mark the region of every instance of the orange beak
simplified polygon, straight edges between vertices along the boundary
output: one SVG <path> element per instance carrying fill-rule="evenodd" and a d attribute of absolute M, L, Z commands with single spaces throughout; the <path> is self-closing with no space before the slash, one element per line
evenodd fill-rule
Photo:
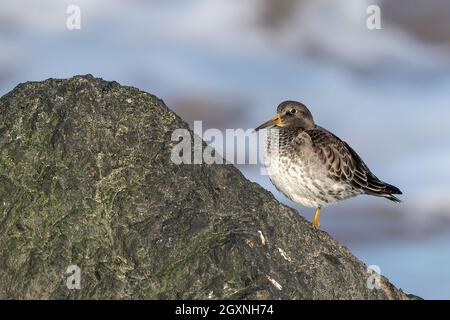
<path fill-rule="evenodd" d="M 279 126 L 282 122 L 282 118 L 277 113 L 277 115 L 268 121 L 259 126 L 254 130 L 256 131 L 266 128 L 270 126 L 275 126 L 273 125 Z"/>

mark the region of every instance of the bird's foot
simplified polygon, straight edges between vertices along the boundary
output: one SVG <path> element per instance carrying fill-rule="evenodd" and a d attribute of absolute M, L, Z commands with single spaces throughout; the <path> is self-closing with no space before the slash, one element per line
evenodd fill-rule
<path fill-rule="evenodd" d="M 320 227 L 319 218 L 321 210 L 321 209 L 319 206 L 316 211 L 314 219 L 313 218 L 312 224 L 315 228 L 319 228 Z"/>
<path fill-rule="evenodd" d="M 318 229 L 319 227 L 320 229 L 320 224 L 318 220 L 314 219 L 312 222 L 312 224 L 314 227 Z"/>

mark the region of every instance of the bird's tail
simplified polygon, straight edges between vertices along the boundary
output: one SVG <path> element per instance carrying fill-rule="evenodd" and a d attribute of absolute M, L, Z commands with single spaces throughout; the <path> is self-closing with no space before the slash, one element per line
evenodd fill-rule
<path fill-rule="evenodd" d="M 385 186 L 384 187 L 382 191 L 381 193 L 380 191 L 380 196 L 384 197 L 394 202 L 400 203 L 402 201 L 393 194 L 402 194 L 401 190 L 398 188 L 394 186 L 387 183 L 384 183 Z"/>

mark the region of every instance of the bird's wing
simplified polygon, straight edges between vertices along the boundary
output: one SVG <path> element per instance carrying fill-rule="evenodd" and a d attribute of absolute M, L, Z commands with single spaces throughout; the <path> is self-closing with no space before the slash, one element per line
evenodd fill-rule
<path fill-rule="evenodd" d="M 380 195 L 392 193 L 389 189 L 391 186 L 381 181 L 371 172 L 367 166 L 355 151 L 346 143 L 330 132 L 318 126 L 317 128 L 305 131 L 310 136 L 313 148 L 318 157 L 324 164 L 328 170 L 329 175 L 334 179 L 340 181 L 344 180 L 358 190 L 362 190 L 367 193 Z"/>

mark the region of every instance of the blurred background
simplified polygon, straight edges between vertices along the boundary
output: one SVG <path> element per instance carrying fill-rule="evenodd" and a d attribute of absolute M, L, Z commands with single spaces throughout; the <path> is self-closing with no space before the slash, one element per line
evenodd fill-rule
<path fill-rule="evenodd" d="M 361 196 L 327 208 L 321 214 L 322 229 L 331 234 L 368 265 L 376 265 L 395 285 L 424 298 L 450 299 L 450 2 L 446 0 L 313 0 L 195 0 L 191 1 L 49 0 L 32 1 L 16 0 L 0 0 L 0 96 L 11 90 L 19 83 L 30 80 L 39 81 L 50 77 L 63 78 L 90 73 L 95 76 L 133 86 L 157 95 L 187 121 L 203 120 L 203 128 L 253 128 L 272 116 L 279 102 L 289 99 L 299 100 L 309 106 L 317 123 L 329 129 L 353 146 L 377 176 L 402 188 L 404 203 L 397 205 L 386 200 Z M 302 215 L 311 221 L 314 210 L 295 205 L 278 192 L 255 164 L 238 166 L 250 180 L 258 182 L 283 202 L 298 209 Z M 367 7 L 375 3 L 381 7 L 381 30 L 369 30 L 366 25 Z M 68 5 L 78 5 L 81 11 L 81 28 L 73 30 L 66 27 Z"/>

